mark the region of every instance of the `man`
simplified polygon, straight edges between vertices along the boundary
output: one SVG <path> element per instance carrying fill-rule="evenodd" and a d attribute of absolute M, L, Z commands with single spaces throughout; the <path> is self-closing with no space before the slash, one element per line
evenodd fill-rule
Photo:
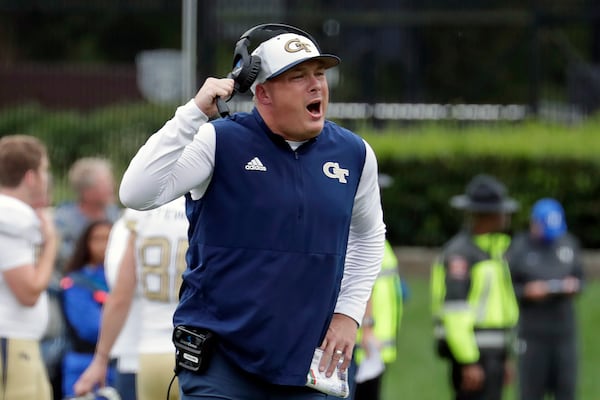
<path fill-rule="evenodd" d="M 4 136 L 0 141 L 0 272 L 0 360 L 0 391 L 7 400 L 27 400 L 31 399 L 52 400 L 52 394 L 46 370 L 41 358 L 39 342 L 48 322 L 46 289 L 50 280 L 57 252 L 58 242 L 52 220 L 41 208 L 47 206 L 48 199 L 49 163 L 46 147 L 36 138 L 22 135 Z"/>
<path fill-rule="evenodd" d="M 398 260 L 390 243 L 386 239 L 384 256 L 380 273 L 375 282 L 362 324 L 355 353 L 355 361 L 358 367 L 356 377 L 356 386 L 352 400 L 379 400 L 381 396 L 381 387 L 386 366 L 394 362 L 397 356 L 396 340 L 401 321 L 403 309 L 401 282 L 399 274 Z"/>
<path fill-rule="evenodd" d="M 351 368 L 350 382 L 351 392 L 350 398 L 354 400 L 379 400 L 381 396 L 381 387 L 383 380 L 383 375 L 387 366 L 395 361 L 397 355 L 396 340 L 401 321 L 403 309 L 403 294 L 399 272 L 398 260 L 390 242 L 386 239 L 385 244 L 381 270 L 373 286 L 371 296 L 367 304 L 361 327 L 358 332 L 353 361 Z M 382 191 L 392 186 L 394 179 L 386 174 L 379 174 L 378 179 L 379 186 Z"/>
<path fill-rule="evenodd" d="M 519 332 L 519 391 L 521 400 L 542 400 L 549 394 L 555 400 L 576 400 L 577 364 L 577 336 L 574 298 L 581 290 L 583 279 L 583 270 L 579 242 L 567 229 L 563 207 L 556 199 L 545 198 L 537 201 L 531 210 L 530 231 L 517 236 L 511 245 L 507 254 L 514 286 L 520 306 Z"/>
<path fill-rule="evenodd" d="M 68 176 L 70 185 L 76 196 L 76 201 L 70 201 L 59 204 L 55 209 L 54 216 L 54 221 L 60 237 L 60 244 L 55 266 L 54 275 L 49 287 L 50 299 L 50 318 L 47 330 L 42 341 L 42 351 L 46 366 L 49 372 L 55 398 L 61 397 L 62 391 L 62 372 L 61 361 L 66 345 L 66 327 L 61 315 L 59 297 L 59 283 L 65 265 L 73 253 L 75 245 L 79 237 L 88 224 L 96 220 L 107 220 L 114 223 L 119 216 L 120 210 L 114 200 L 114 181 L 111 164 L 107 159 L 93 157 L 84 157 L 76 161 L 69 170 Z"/>
<path fill-rule="evenodd" d="M 239 81 L 232 79 L 207 78 L 193 100 L 178 109 L 173 118 L 140 149 L 125 172 L 120 189 L 121 201 L 130 208 L 152 209 L 185 193 L 188 219 L 190 223 L 187 263 L 179 304 L 174 316 L 175 335 L 188 331 L 195 347 L 201 341 L 202 356 L 177 360 L 179 366 L 186 365 L 177 375 L 182 399 L 222 398 L 271 399 L 320 399 L 326 395 L 305 386 L 313 356 L 323 350 L 318 372 L 330 378 L 337 366 L 343 376 L 351 360 L 358 327 L 382 260 L 385 232 L 377 180 L 377 162 L 371 147 L 357 135 L 325 120 L 329 97 L 325 70 L 340 63 L 336 56 L 322 54 L 310 36 L 292 27 L 288 31 L 273 30 L 251 54 L 260 60 L 257 77 L 252 83 L 255 107 L 250 113 L 237 113 L 230 117 L 207 122 L 217 111 L 217 98 L 229 98 Z M 243 47 L 256 36 L 247 33 L 236 47 Z M 270 32 L 263 25 L 250 31 Z"/>
<path fill-rule="evenodd" d="M 504 185 L 492 176 L 482 174 L 474 177 L 466 187 L 466 193 L 452 198 L 451 205 L 468 213 L 466 228 L 453 237 L 443 248 L 440 256 L 434 264 L 431 277 L 432 303 L 435 324 L 435 333 L 439 354 L 451 362 L 451 378 L 456 400 L 500 400 L 507 371 L 511 332 L 518 318 L 518 311 L 509 271 L 503 255 L 510 243 L 510 238 L 505 232 L 509 223 L 509 215 L 519 207 L 516 201 L 508 197 Z"/>
<path fill-rule="evenodd" d="M 111 164 L 107 159 L 92 157 L 87 157 L 76 160 L 69 170 L 68 176 L 70 185 L 77 197 L 76 201 L 70 201 L 57 205 L 55 212 L 55 222 L 61 237 L 61 246 L 57 266 L 61 271 L 67 261 L 73 253 L 74 246 L 80 235 L 90 222 L 97 220 L 108 220 L 114 223 L 120 215 L 120 208 L 115 204 L 114 189 L 114 181 Z"/>
<path fill-rule="evenodd" d="M 117 373 L 115 383 L 115 387 L 122 400 L 134 400 L 138 399 L 136 387 L 137 373 L 139 366 L 139 353 L 138 348 L 142 331 L 141 324 L 141 299 L 140 290 L 135 290 L 127 317 L 113 346 L 110 354 L 112 358 L 116 360 Z M 105 269 L 107 281 L 111 289 L 115 287 L 122 260 L 129 243 L 132 215 L 136 211 L 128 209 L 124 211 L 123 215 L 114 223 L 109 236 L 109 241 L 105 257 Z"/>
<path fill-rule="evenodd" d="M 185 269 L 185 253 L 188 247 L 187 233 L 188 223 L 185 213 L 185 199 L 181 197 L 171 202 L 147 212 L 126 211 L 123 218 L 130 231 L 129 238 L 110 297 L 104 305 L 101 330 L 93 360 L 75 385 L 75 392 L 80 395 L 91 392 L 98 383 L 104 384 L 111 350 L 126 322 L 132 301 L 137 291 L 141 294 L 141 326 L 138 333 L 139 341 L 136 349 L 139 356 L 139 368 L 137 372 L 137 393 L 139 398 L 150 400 L 164 400 L 170 381 L 173 368 L 173 356 L 175 349 L 172 342 L 172 317 L 177 303 L 182 274 Z M 174 400 L 178 398 L 177 391 L 173 391 L 169 399 Z"/>

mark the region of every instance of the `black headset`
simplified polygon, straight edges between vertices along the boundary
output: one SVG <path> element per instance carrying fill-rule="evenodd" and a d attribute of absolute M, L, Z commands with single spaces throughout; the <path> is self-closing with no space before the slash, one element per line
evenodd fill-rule
<path fill-rule="evenodd" d="M 268 23 L 255 26 L 242 34 L 235 45 L 232 70 L 227 76 L 234 80 L 234 90 L 228 101 L 237 93 L 243 93 L 247 92 L 255 81 L 260 71 L 261 61 L 260 57 L 252 55 L 249 49 L 254 46 L 281 34 L 286 33 L 295 33 L 309 38 L 315 45 L 320 52 L 317 42 L 311 35 L 300 29 L 290 25 L 275 23 Z M 217 104 L 220 115 L 224 117 L 229 114 L 228 107 L 222 99 L 218 98 Z"/>

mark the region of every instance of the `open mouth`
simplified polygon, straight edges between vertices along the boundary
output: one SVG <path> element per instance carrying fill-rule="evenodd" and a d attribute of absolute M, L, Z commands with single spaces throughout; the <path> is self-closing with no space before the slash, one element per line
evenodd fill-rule
<path fill-rule="evenodd" d="M 321 103 L 320 101 L 316 101 L 312 103 L 311 103 L 306 107 L 310 114 L 317 116 L 320 115 L 321 107 Z"/>

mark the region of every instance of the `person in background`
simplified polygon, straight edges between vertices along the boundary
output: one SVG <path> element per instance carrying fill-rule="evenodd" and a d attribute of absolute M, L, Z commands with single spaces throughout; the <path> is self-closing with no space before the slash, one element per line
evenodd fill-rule
<path fill-rule="evenodd" d="M 138 349 L 142 332 L 141 317 L 141 296 L 140 291 L 136 290 L 125 322 L 111 350 L 110 357 L 115 359 L 117 372 L 115 380 L 115 387 L 122 400 L 134 400 L 138 398 L 136 389 L 137 373 L 139 369 L 139 353 Z M 129 216 L 134 210 L 125 210 L 120 218 L 114 223 L 110 233 L 105 258 L 105 273 L 109 287 L 114 291 L 121 263 L 129 242 L 131 231 L 127 225 L 131 219 Z"/>
<path fill-rule="evenodd" d="M 76 383 L 76 392 L 81 395 L 90 392 L 97 384 L 104 385 L 105 373 L 112 348 L 126 321 L 131 303 L 135 296 L 136 292 L 140 293 L 141 326 L 138 345 L 135 349 L 139 356 L 139 368 L 137 372 L 137 393 L 140 399 L 149 400 L 164 400 L 173 374 L 175 348 L 172 341 L 173 332 L 172 319 L 177 305 L 182 273 L 185 269 L 185 254 L 188 248 L 187 230 L 189 225 L 185 212 L 185 198 L 181 197 L 154 210 L 141 212 L 127 209 L 122 219 L 129 230 L 129 238 L 110 297 L 103 312 L 102 326 L 93 361 Z M 179 398 L 178 391 L 175 387 L 170 391 L 168 399 L 175 400 Z"/>
<path fill-rule="evenodd" d="M 450 362 L 452 386 L 455 400 L 501 400 L 505 379 L 510 373 L 509 357 L 512 344 L 512 334 L 518 318 L 518 308 L 508 266 L 504 256 L 511 240 L 507 233 L 511 214 L 518 209 L 518 203 L 507 195 L 506 187 L 493 176 L 481 174 L 475 176 L 467 185 L 465 194 L 455 196 L 450 200 L 453 207 L 467 211 L 467 225 L 443 246 L 441 253 L 433 264 L 431 278 L 432 308 L 435 326 L 434 334 L 439 355 Z"/>
<path fill-rule="evenodd" d="M 379 400 L 381 396 L 381 385 L 386 366 L 394 362 L 397 356 L 396 341 L 402 315 L 403 305 L 403 298 L 398 266 L 398 260 L 390 243 L 386 239 L 384 256 L 381 270 L 374 285 L 358 335 L 358 344 L 354 354 L 354 359 L 357 365 L 356 384 L 352 400 Z"/>
<path fill-rule="evenodd" d="M 42 340 L 42 353 L 51 381 L 55 398 L 59 398 L 63 391 L 61 387 L 62 381 L 62 359 L 66 350 L 66 327 L 62 315 L 60 301 L 60 280 L 63 275 L 65 266 L 74 251 L 75 244 L 85 228 L 92 222 L 98 220 L 107 220 L 114 223 L 121 213 L 120 208 L 115 203 L 115 187 L 111 164 L 107 159 L 95 157 L 83 157 L 74 162 L 68 173 L 69 184 L 76 197 L 75 201 L 68 201 L 58 204 L 54 211 L 54 221 L 60 237 L 60 245 L 53 276 L 49 288 L 49 313 L 50 317 L 48 327 Z"/>
<path fill-rule="evenodd" d="M 92 222 L 98 220 L 107 220 L 113 223 L 117 220 L 121 212 L 120 208 L 115 202 L 115 186 L 111 163 L 107 159 L 94 157 L 86 157 L 77 160 L 70 168 L 68 174 L 69 183 L 76 196 L 76 201 L 68 201 L 57 205 L 54 216 L 56 226 L 61 236 L 61 244 L 57 267 L 62 269 L 73 253 L 76 242 L 85 228 Z"/>
<path fill-rule="evenodd" d="M 351 391 L 349 398 L 353 400 L 378 400 L 381 396 L 381 385 L 386 366 L 395 361 L 396 357 L 396 339 L 402 315 L 404 295 L 403 288 L 399 274 L 398 260 L 390 243 L 386 239 L 381 270 L 374 284 L 365 312 L 361 326 L 357 334 L 357 340 L 349 373 L 349 379 Z M 380 190 L 391 187 L 394 179 L 389 175 L 381 173 L 377 176 Z"/>
<path fill-rule="evenodd" d="M 218 112 L 217 103 L 233 94 L 234 78 L 208 78 L 191 101 L 177 109 L 174 116 L 141 147 L 126 170 L 119 191 L 123 205 L 140 210 L 150 210 L 184 195 L 189 222 L 187 264 L 173 321 L 177 344 L 186 340 L 186 329 L 203 338 L 203 350 L 212 356 L 196 360 L 178 358 L 178 377 L 181 399 L 216 397 L 224 399 L 283 399 L 310 400 L 324 397 L 320 378 L 343 377 L 351 361 L 358 329 L 383 256 L 385 229 L 377 179 L 377 160 L 371 147 L 357 135 L 325 119 L 330 96 L 325 71 L 339 63 L 338 57 L 321 53 L 311 35 L 293 27 L 269 24 L 254 27 L 238 41 L 237 51 L 260 60 L 252 87 L 255 109 L 208 122 Z M 319 379 L 312 379 L 311 364 Z M 245 46 L 248 42 L 257 47 L 253 51 Z"/>
<path fill-rule="evenodd" d="M 49 205 L 49 162 L 46 147 L 36 138 L 24 135 L 11 135 L 0 138 L 0 334 L 0 391 L 7 400 L 52 400 L 52 393 L 47 373 L 42 360 L 39 343 L 48 322 L 46 289 L 50 281 L 58 248 L 58 237 L 52 220 L 44 208 Z"/>
<path fill-rule="evenodd" d="M 519 395 L 521 400 L 543 400 L 549 397 L 555 400 L 576 400 L 577 374 L 578 368 L 576 319 L 574 299 L 582 290 L 584 276 L 579 241 L 575 236 L 568 232 L 563 206 L 554 198 L 542 198 L 532 206 L 529 231 L 515 237 L 507 254 L 514 286 L 520 306 L 520 317 L 518 327 Z"/>
<path fill-rule="evenodd" d="M 112 223 L 106 220 L 94 221 L 85 228 L 74 249 L 74 253 L 65 268 L 65 275 L 61 281 L 63 311 L 66 319 L 70 340 L 70 348 L 63 357 L 62 368 L 63 372 L 62 391 L 62 398 L 74 395 L 73 385 L 78 378 L 91 362 L 96 345 L 101 321 L 101 312 L 108 295 L 108 287 L 105 276 L 104 267 L 105 252 Z M 114 383 L 114 370 L 110 368 L 108 374 L 110 384 Z"/>

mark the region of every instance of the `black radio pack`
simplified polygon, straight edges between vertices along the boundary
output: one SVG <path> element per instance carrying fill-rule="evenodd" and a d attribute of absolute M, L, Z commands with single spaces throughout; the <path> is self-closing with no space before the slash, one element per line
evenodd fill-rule
<path fill-rule="evenodd" d="M 175 328 L 173 334 L 173 342 L 176 348 L 176 363 L 175 372 L 178 373 L 182 368 L 197 373 L 201 373 L 207 369 L 214 347 L 214 334 L 208 330 L 180 325 Z"/>

